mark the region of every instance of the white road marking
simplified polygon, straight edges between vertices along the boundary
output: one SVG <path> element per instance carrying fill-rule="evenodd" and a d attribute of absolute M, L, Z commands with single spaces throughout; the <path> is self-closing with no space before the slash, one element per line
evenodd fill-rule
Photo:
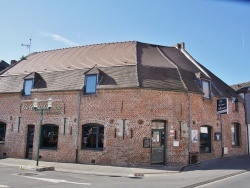
<path fill-rule="evenodd" d="M 91 183 L 86 183 L 72 182 L 65 180 L 56 179 L 44 178 L 35 177 L 23 176 L 24 177 L 32 179 L 40 180 L 41 181 L 45 181 L 53 183 L 67 183 L 72 184 L 87 185 L 91 185 Z"/>
<path fill-rule="evenodd" d="M 8 188 L 10 186 L 4 185 L 0 185 L 0 188 Z"/>

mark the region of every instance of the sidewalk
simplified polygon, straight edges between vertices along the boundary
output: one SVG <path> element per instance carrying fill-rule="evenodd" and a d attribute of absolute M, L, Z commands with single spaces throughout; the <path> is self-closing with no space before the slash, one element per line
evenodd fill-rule
<path fill-rule="evenodd" d="M 97 165 L 79 164 L 71 163 L 67 163 L 51 162 L 39 161 L 39 168 L 43 168 L 54 167 L 55 171 L 68 172 L 75 173 L 90 174 L 97 175 L 114 176 L 139 177 L 146 176 L 152 174 L 160 174 L 175 173 L 179 173 L 183 167 L 184 166 L 172 167 L 159 166 L 151 167 L 140 168 L 124 167 L 109 166 Z M 6 158 L 4 159 L 0 159 L 0 165 L 10 166 L 14 166 L 18 168 L 25 169 L 31 169 L 36 170 L 35 165 L 36 167 L 36 162 L 35 160 L 31 160 L 12 158 Z"/>
<path fill-rule="evenodd" d="M 230 175 L 231 174 L 240 173 L 250 170 L 250 155 L 241 155 L 243 156 L 228 157 L 213 159 L 192 165 L 172 167 L 161 166 L 143 167 L 139 168 L 127 167 L 120 167 L 112 166 L 80 164 L 70 163 L 48 162 L 43 161 L 39 161 L 39 168 L 43 168 L 52 167 L 57 171 L 75 173 L 87 174 L 109 176 L 137 177 L 161 175 L 166 175 L 169 173 L 175 173 L 184 172 L 186 176 L 196 177 L 202 181 L 206 179 L 210 179 L 210 180 Z M 36 170 L 36 161 L 34 160 L 21 159 L 11 158 L 6 158 L 4 159 L 0 159 L 0 166 L 13 166 L 18 168 L 22 167 L 22 169 L 31 169 Z"/>

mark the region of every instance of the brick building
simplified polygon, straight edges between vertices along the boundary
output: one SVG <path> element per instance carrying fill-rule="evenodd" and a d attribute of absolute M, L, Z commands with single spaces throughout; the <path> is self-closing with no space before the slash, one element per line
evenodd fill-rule
<path fill-rule="evenodd" d="M 50 161 L 88 163 L 123 166 L 171 165 L 186 164 L 200 160 L 243 154 L 247 154 L 246 139 L 246 128 L 243 101 L 232 88 L 227 85 L 195 60 L 185 49 L 184 43 L 169 47 L 149 44 L 132 41 L 126 42 L 92 45 L 33 53 L 1 72 L 0 79 L 0 151 L 5 157 L 28 158 L 35 158 L 38 145 L 40 113 L 32 108 L 35 100 L 39 107 L 46 108 L 48 99 L 52 99 L 52 108 L 48 111 L 44 111 L 41 132 L 40 152 L 41 160 Z M 228 98 L 228 114 L 217 115 L 217 99 Z"/>
<path fill-rule="evenodd" d="M 245 103 L 246 119 L 247 128 L 248 138 L 248 154 L 250 150 L 250 144 L 249 146 L 250 140 L 250 82 L 243 82 L 245 83 L 240 83 L 232 85 L 231 87 L 244 99 Z"/>

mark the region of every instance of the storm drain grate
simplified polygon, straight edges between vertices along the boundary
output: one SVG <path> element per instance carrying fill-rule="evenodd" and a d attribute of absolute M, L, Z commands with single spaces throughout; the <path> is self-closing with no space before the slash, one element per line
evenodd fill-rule
<path fill-rule="evenodd" d="M 140 179 L 144 177 L 144 174 L 140 173 L 134 173 L 134 175 L 129 177 L 129 178 L 136 179 Z"/>
<path fill-rule="evenodd" d="M 39 174 L 33 173 L 20 173 L 17 175 L 26 176 L 34 176 Z"/>
<path fill-rule="evenodd" d="M 111 175 L 113 176 L 108 176 L 111 177 L 123 177 L 121 176 Z"/>

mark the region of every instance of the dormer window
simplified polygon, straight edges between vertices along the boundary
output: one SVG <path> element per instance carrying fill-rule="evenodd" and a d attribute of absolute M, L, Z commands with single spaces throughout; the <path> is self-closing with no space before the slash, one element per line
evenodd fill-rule
<path fill-rule="evenodd" d="M 33 79 L 25 79 L 24 81 L 23 94 L 24 96 L 28 96 L 31 95 L 31 90 L 33 86 Z"/>
<path fill-rule="evenodd" d="M 201 87 L 202 85 L 202 89 L 204 94 L 204 98 L 210 98 L 210 92 L 211 94 L 210 90 L 211 92 L 210 85 L 210 81 L 205 80 L 201 80 L 202 84 Z"/>
<path fill-rule="evenodd" d="M 85 75 L 85 93 L 88 94 L 95 94 L 96 92 L 97 81 L 98 79 L 97 80 L 98 75 L 96 74 L 91 74 L 89 75 Z"/>

